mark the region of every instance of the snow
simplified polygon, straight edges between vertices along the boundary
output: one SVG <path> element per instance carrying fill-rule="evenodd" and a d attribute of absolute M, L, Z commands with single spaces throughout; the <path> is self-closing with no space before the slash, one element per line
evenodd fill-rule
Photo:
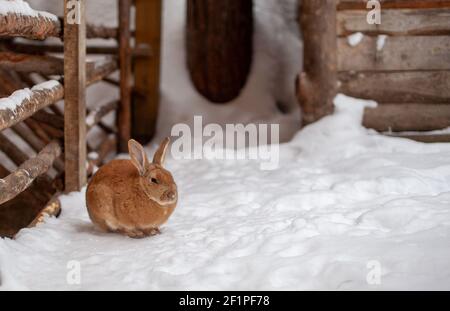
<path fill-rule="evenodd" d="M 23 104 L 24 100 L 30 99 L 34 91 L 49 90 L 61 84 L 55 80 L 51 80 L 39 84 L 35 86 L 31 89 L 27 88 L 16 91 L 8 97 L 0 99 L 0 110 L 10 110 L 14 112 L 21 104 Z"/>
<path fill-rule="evenodd" d="M 22 0 L 0 0 L 0 15 L 6 15 L 9 13 L 19 14 L 22 15 L 34 17 L 43 17 L 52 20 L 56 21 L 59 19 L 55 15 L 42 11 L 37 11 L 31 8 L 29 4 Z"/>
<path fill-rule="evenodd" d="M 364 34 L 360 32 L 358 32 L 348 36 L 347 39 L 348 44 L 353 47 L 357 46 L 363 39 L 364 38 Z"/>
<path fill-rule="evenodd" d="M 36 228 L 22 230 L 15 239 L 0 239 L 0 290 L 22 289 L 75 290 L 113 289 L 182 290 L 341 289 L 379 290 L 384 289 L 450 289 L 450 144 L 424 144 L 403 139 L 384 136 L 361 126 L 363 107 L 375 107 L 376 102 L 353 99 L 340 94 L 335 100 L 336 112 L 298 132 L 300 112 L 294 109 L 288 114 L 281 114 L 276 108 L 275 102 L 282 101 L 287 107 L 294 106 L 292 77 L 300 65 L 299 49 L 301 45 L 286 12 L 294 12 L 295 1 L 255 0 L 255 52 L 251 75 L 239 98 L 226 105 L 211 105 L 194 90 L 185 67 L 184 41 L 185 1 L 167 0 L 164 4 L 164 30 L 162 69 L 162 97 L 156 142 L 169 133 L 173 125 L 180 122 L 192 125 L 195 115 L 202 115 L 205 123 L 262 123 L 280 124 L 280 161 L 278 170 L 264 171 L 260 169 L 260 160 L 181 160 L 169 158 L 166 166 L 173 174 L 179 189 L 179 205 L 159 236 L 135 240 L 120 235 L 102 233 L 89 221 L 83 192 L 62 196 L 63 212 L 59 218 L 49 218 Z M 91 102 L 105 102 L 108 91 L 89 93 Z M 79 265 L 80 284 L 70 282 L 73 271 Z M 376 266 L 380 268 L 379 284 L 373 284 L 371 276 Z M 150 155 L 156 150 L 153 144 L 146 149 Z M 100 7 L 106 3 L 99 0 L 91 4 Z"/>
<path fill-rule="evenodd" d="M 0 111 L 3 110 L 9 110 L 14 111 L 22 104 L 24 100 L 26 100 L 30 98 L 32 94 L 32 91 L 28 88 L 24 88 L 26 89 L 18 90 L 13 93 L 8 97 L 0 99 Z"/>
<path fill-rule="evenodd" d="M 343 289 L 450 289 L 450 162 L 450 144 L 424 144 L 403 139 L 387 137 L 361 126 L 363 106 L 373 107 L 375 103 L 352 99 L 340 94 L 336 99 L 336 112 L 299 132 L 292 141 L 280 146 L 280 169 L 271 171 L 261 171 L 257 161 L 181 160 L 168 159 L 167 166 L 173 173 L 178 184 L 180 200 L 174 215 L 163 228 L 161 235 L 141 240 L 134 240 L 120 235 L 103 233 L 93 226 L 87 215 L 83 192 L 62 196 L 63 212 L 59 219 L 51 218 L 36 228 L 22 230 L 15 240 L 0 239 L 0 261 L 1 289 L 129 289 L 169 290 L 222 289 Z M 80 264 L 81 284 L 70 285 L 65 278 L 74 262 Z M 368 285 L 369 266 L 374 263 L 381 266 L 380 285 Z"/>
<path fill-rule="evenodd" d="M 388 36 L 386 35 L 378 35 L 377 40 L 377 51 L 379 51 L 383 50 L 384 46 L 385 46 L 386 40 Z"/>

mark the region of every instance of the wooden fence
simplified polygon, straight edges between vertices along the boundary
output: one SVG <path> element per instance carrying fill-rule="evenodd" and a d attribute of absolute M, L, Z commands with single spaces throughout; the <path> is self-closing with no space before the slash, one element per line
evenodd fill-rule
<path fill-rule="evenodd" d="M 332 110 L 332 100 L 338 91 L 354 97 L 376 100 L 380 105 L 374 109 L 366 109 L 364 119 L 365 126 L 384 132 L 425 131 L 442 129 L 450 126 L 450 0 L 381 0 L 381 24 L 369 24 L 366 17 L 373 7 L 367 8 L 367 0 L 312 0 L 302 2 L 300 17 L 305 43 L 305 68 L 300 78 L 299 97 L 305 113 L 304 122 L 309 124 Z M 412 135 L 408 137 L 423 141 L 450 141 L 450 135 Z M 358 32 L 364 35 L 360 43 L 355 46 L 348 44 L 348 36 Z"/>
<path fill-rule="evenodd" d="M 132 48 L 132 37 L 138 33 L 148 33 L 148 24 L 141 22 L 140 28 L 132 32 L 130 20 L 132 5 L 143 5 L 143 1 L 118 0 L 119 17 L 118 28 L 113 28 L 87 24 L 85 18 L 86 0 L 78 0 L 79 18 L 75 23 L 70 18 L 73 7 L 68 5 L 70 1 L 65 0 L 65 18 L 59 18 L 48 13 L 36 11 L 36 14 L 0 13 L 0 95 L 0 132 L 0 150 L 18 167 L 12 172 L 0 163 L 0 204 L 13 205 L 15 199 L 28 198 L 30 203 L 42 203 L 47 205 L 32 223 L 42 218 L 43 212 L 54 214 L 60 212 L 55 195 L 62 191 L 78 191 L 85 186 L 87 179 L 96 166 L 100 166 L 109 155 L 117 150 L 126 151 L 127 142 L 132 134 L 132 102 L 136 89 L 133 85 L 133 62 L 148 64 L 150 55 L 150 45 L 138 42 Z M 89 111 L 86 104 L 86 88 L 100 81 L 104 81 L 120 89 L 120 98 L 103 104 Z M 149 100 L 146 92 L 157 93 L 159 74 L 157 70 L 157 77 L 151 76 L 153 88 L 143 90 L 144 103 L 140 106 L 157 107 L 157 102 Z M 87 135 L 95 126 L 103 131 L 106 138 L 94 148 L 88 141 Z M 23 140 L 27 146 L 37 153 L 32 158 L 7 135 L 1 132 L 6 129 Z M 112 47 L 87 45 L 87 40 L 94 39 L 115 39 L 118 44 Z M 42 40 L 53 37 L 61 39 L 63 44 L 18 40 L 14 37 L 36 40 Z M 104 121 L 105 116 L 116 110 L 116 124 L 112 126 Z M 149 119 L 155 118 L 157 108 L 151 108 L 155 113 L 146 118 L 138 117 L 153 131 L 153 124 L 149 123 Z M 158 60 L 152 62 L 151 66 L 159 65 L 159 35 L 152 39 L 157 43 Z M 95 57 L 96 61 L 87 60 L 86 54 L 94 54 L 103 57 Z M 116 80 L 109 76 L 120 69 L 120 79 Z M 62 53 L 62 58 L 48 53 Z M 63 99 L 65 106 L 55 105 Z M 153 14 L 160 17 L 161 10 Z M 161 3 L 154 0 L 150 3 Z M 137 64 L 139 69 L 144 66 Z"/>

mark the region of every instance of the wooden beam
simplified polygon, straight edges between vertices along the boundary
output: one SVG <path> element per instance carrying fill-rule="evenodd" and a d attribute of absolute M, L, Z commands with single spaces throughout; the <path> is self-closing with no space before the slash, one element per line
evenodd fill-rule
<path fill-rule="evenodd" d="M 14 172 L 3 179 L 0 179 L 0 205 L 14 198 L 28 188 L 37 177 L 47 172 L 51 167 L 54 161 L 61 153 L 61 147 L 57 142 L 53 142 L 48 145 L 35 157 L 28 160 L 24 163 Z"/>
<path fill-rule="evenodd" d="M 86 29 L 86 37 L 89 39 L 117 39 L 118 35 L 118 30 L 117 28 L 102 26 L 104 25 L 87 24 Z"/>
<path fill-rule="evenodd" d="M 410 131 L 429 131 L 447 128 L 450 127 L 450 104 L 421 104 L 413 103 L 405 104 L 393 103 L 391 104 L 381 104 L 374 108 L 366 108 L 365 110 L 363 123 L 366 127 L 375 129 L 384 132 L 391 131 L 395 132 Z"/>
<path fill-rule="evenodd" d="M 103 60 L 101 60 L 94 62 L 88 62 L 86 70 L 87 81 L 86 82 L 86 86 L 90 86 L 102 80 L 114 72 L 119 68 L 118 66 L 117 57 L 107 57 Z"/>
<path fill-rule="evenodd" d="M 310 0 L 301 2 L 300 17 L 300 24 L 302 29 L 304 42 L 304 70 L 300 76 L 299 80 L 298 95 L 302 111 L 303 126 L 319 119 L 333 110 L 333 100 L 336 94 L 337 80 L 336 32 L 336 6 L 335 1 Z"/>
<path fill-rule="evenodd" d="M 18 166 L 22 164 L 28 160 L 29 159 L 28 155 L 16 146 L 7 136 L 0 132 L 0 150 L 5 153 L 12 162 Z"/>
<path fill-rule="evenodd" d="M 388 71 L 411 70 L 450 70 L 450 36 L 422 36 L 400 37 L 388 37 L 381 49 L 377 49 L 377 38 L 365 36 L 361 42 L 356 46 L 350 46 L 345 38 L 338 38 L 338 71 Z"/>
<path fill-rule="evenodd" d="M 59 195 L 54 195 L 54 196 L 39 213 L 34 219 L 28 226 L 28 228 L 32 228 L 38 225 L 39 224 L 44 222 L 46 216 L 51 216 L 58 217 L 61 212 L 61 203 L 59 199 L 56 197 Z"/>
<path fill-rule="evenodd" d="M 374 100 L 380 103 L 398 102 L 399 103 L 450 103 L 450 71 L 402 71 L 398 72 L 339 72 L 340 87 L 339 91 L 353 97 Z"/>
<path fill-rule="evenodd" d="M 64 39 L 64 57 L 65 61 L 64 72 L 65 96 L 65 112 L 64 116 L 65 122 L 65 137 L 64 141 L 65 149 L 65 192 L 80 191 L 87 181 L 86 170 L 87 153 L 86 140 L 86 127 L 85 125 L 86 113 L 86 31 L 85 10 L 86 0 L 79 0 L 80 11 L 79 12 L 80 24 L 72 23 L 68 18 L 68 5 L 69 0 L 65 0 Z"/>
<path fill-rule="evenodd" d="M 136 58 L 134 62 L 134 75 L 135 87 L 140 90 L 145 90 L 145 97 L 133 97 L 132 122 L 132 136 L 142 143 L 147 143 L 153 136 L 155 132 L 159 105 L 160 69 L 161 41 L 162 19 L 162 0 L 135 0 L 136 22 L 136 46 L 145 45 L 152 47 L 152 58 Z"/>
<path fill-rule="evenodd" d="M 128 148 L 128 142 L 131 137 L 131 106 L 132 72 L 130 39 L 131 39 L 130 25 L 131 9 L 132 0 L 118 0 L 119 14 L 119 24 L 120 34 L 119 38 L 120 54 L 120 100 L 117 115 L 116 122 L 118 130 L 118 152 L 126 152 Z"/>
<path fill-rule="evenodd" d="M 373 36 L 382 34 L 392 36 L 408 36 L 417 35 L 421 36 L 428 35 L 450 35 L 450 8 L 442 8 L 438 9 L 424 9 L 420 10 L 414 9 L 403 9 L 399 10 L 393 9 L 385 9 L 381 10 L 381 18 L 382 22 L 380 25 L 367 23 L 367 10 L 362 11 L 352 10 L 339 12 L 337 16 L 338 22 L 338 27 L 337 31 L 339 36 L 347 36 L 353 33 L 359 32 Z"/>
<path fill-rule="evenodd" d="M 7 70 L 13 70 L 17 72 L 34 72 L 43 74 L 48 75 L 59 75 L 63 73 L 64 64 L 64 60 L 60 58 L 49 56 L 30 55 L 26 54 L 20 54 L 9 52 L 0 52 L 0 68 Z"/>
<path fill-rule="evenodd" d="M 6 128 L 8 128 L 32 116 L 35 112 L 48 106 L 63 98 L 64 96 L 64 88 L 58 81 L 48 81 L 37 85 L 31 89 L 26 89 L 17 91 L 7 98 L 0 99 L 0 131 Z"/>
<path fill-rule="evenodd" d="M 34 151 L 38 152 L 44 148 L 45 147 L 45 143 L 29 128 L 26 124 L 22 122 L 23 123 L 19 123 L 12 127 L 12 130 L 20 137 L 26 142 L 27 142 Z M 60 172 L 64 171 L 64 162 L 59 159 L 56 159 L 54 163 L 54 167 Z"/>
<path fill-rule="evenodd" d="M 102 119 L 104 117 L 111 112 L 115 110 L 116 110 L 119 105 L 119 101 L 118 100 L 114 100 L 112 101 L 107 103 L 91 111 L 90 112 L 86 119 L 86 123 L 88 130 L 90 129 L 99 123 Z"/>

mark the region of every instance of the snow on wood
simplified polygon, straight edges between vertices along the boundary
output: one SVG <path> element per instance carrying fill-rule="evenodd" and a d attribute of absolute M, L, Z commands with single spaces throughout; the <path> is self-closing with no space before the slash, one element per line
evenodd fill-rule
<path fill-rule="evenodd" d="M 48 37 L 59 37 L 61 33 L 61 25 L 58 19 L 55 15 L 46 12 L 36 11 L 29 6 L 27 2 L 20 0 L 10 1 L 0 0 L 0 37 L 23 37 L 31 39 L 43 40 Z"/>
<path fill-rule="evenodd" d="M 358 32 L 348 36 L 347 39 L 348 44 L 353 47 L 357 46 L 362 40 L 363 40 L 364 36 L 361 32 Z"/>
<path fill-rule="evenodd" d="M 12 199 L 28 188 L 35 179 L 49 170 L 56 158 L 60 156 L 61 152 L 61 146 L 56 142 L 52 142 L 44 148 L 37 156 L 25 162 L 14 172 L 3 179 L 0 179 L 0 205 Z"/>
<path fill-rule="evenodd" d="M 64 88 L 58 81 L 52 80 L 37 85 L 30 89 L 26 88 L 15 92 L 10 96 L 6 98 L 0 99 L 0 130 L 8 128 L 33 115 L 37 111 L 54 103 L 64 97 Z"/>

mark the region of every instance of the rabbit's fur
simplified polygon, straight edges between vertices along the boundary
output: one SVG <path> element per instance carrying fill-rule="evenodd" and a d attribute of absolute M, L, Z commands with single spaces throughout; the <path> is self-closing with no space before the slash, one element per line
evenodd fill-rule
<path fill-rule="evenodd" d="M 113 160 L 98 170 L 89 183 L 86 194 L 86 199 L 89 216 L 93 222 L 105 231 L 117 232 L 122 233 L 134 238 L 139 238 L 159 233 L 159 227 L 166 222 L 176 207 L 178 197 L 177 192 L 177 187 L 171 174 L 162 167 L 167 148 L 170 141 L 167 137 L 159 147 L 154 156 L 153 162 L 149 163 L 147 156 L 142 146 L 134 140 L 130 140 L 128 144 L 131 160 Z"/>

